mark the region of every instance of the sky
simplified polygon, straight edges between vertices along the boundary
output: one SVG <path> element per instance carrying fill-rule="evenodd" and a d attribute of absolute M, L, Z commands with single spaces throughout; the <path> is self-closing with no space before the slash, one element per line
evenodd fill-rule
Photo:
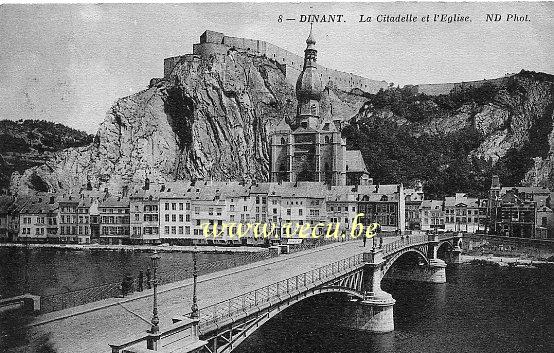
<path fill-rule="evenodd" d="M 500 77 L 524 69 L 554 74 L 554 20 L 554 3 L 513 3 L 250 3 L 158 4 L 0 5 L 0 119 L 42 119 L 61 123 L 94 134 L 115 100 L 147 88 L 150 78 L 163 76 L 163 58 L 192 53 L 192 46 L 207 28 L 231 36 L 265 40 L 292 52 L 302 54 L 309 29 L 309 23 L 299 21 L 301 14 L 343 14 L 344 23 L 314 23 L 314 33 L 317 41 L 318 61 L 321 65 L 400 85 L 411 84 L 456 82 Z M 471 22 L 391 23 L 377 21 L 376 15 L 409 15 L 420 17 L 437 14 L 470 16 Z M 508 14 L 528 15 L 528 21 L 519 22 L 505 21 Z M 485 22 L 486 14 L 500 14 L 503 21 Z M 358 22 L 361 15 L 372 17 L 372 22 Z M 278 22 L 279 15 L 297 20 Z"/>

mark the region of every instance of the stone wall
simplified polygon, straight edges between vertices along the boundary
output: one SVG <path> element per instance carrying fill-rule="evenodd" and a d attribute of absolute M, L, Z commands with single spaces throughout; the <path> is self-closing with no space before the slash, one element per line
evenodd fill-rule
<path fill-rule="evenodd" d="M 253 55 L 259 55 L 264 56 L 278 63 L 285 73 L 287 81 L 294 86 L 299 75 L 303 68 L 303 56 L 295 54 L 265 41 L 250 39 L 226 36 L 222 33 L 210 31 L 205 31 L 200 38 L 201 42 L 193 45 L 193 54 L 202 57 L 208 57 L 212 55 L 226 54 L 231 49 L 246 52 Z M 318 65 L 321 79 L 324 84 L 349 92 L 354 89 L 359 89 L 366 92 L 373 93 L 377 92 L 379 89 L 388 87 L 387 82 L 372 80 L 354 74 L 332 69 Z M 175 64 L 180 60 L 192 60 L 188 55 L 165 59 L 164 71 L 164 75 L 167 79 Z"/>

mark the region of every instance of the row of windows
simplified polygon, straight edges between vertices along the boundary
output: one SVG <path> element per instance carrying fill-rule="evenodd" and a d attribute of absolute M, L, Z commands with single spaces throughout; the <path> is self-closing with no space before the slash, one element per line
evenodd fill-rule
<path fill-rule="evenodd" d="M 348 212 L 348 206 L 344 206 L 344 208 L 340 206 L 339 206 L 336 208 L 337 212 L 342 212 L 343 208 L 345 212 Z M 335 210 L 335 207 L 332 206 L 328 209 L 332 212 L 336 211 Z M 354 206 L 352 206 L 351 211 L 354 212 L 356 211 L 356 207 Z"/>
<path fill-rule="evenodd" d="M 164 234 L 168 235 L 171 234 L 176 235 L 174 234 L 184 235 L 182 234 L 190 235 L 190 226 L 170 226 L 165 226 L 164 229 Z"/>
<path fill-rule="evenodd" d="M 158 214 L 144 214 L 143 217 L 143 221 L 148 222 L 158 222 Z M 140 214 L 135 214 L 134 220 L 136 221 L 140 221 Z M 169 215 L 166 215 L 166 219 L 167 217 Z"/>
<path fill-rule="evenodd" d="M 101 226 L 101 234 L 104 235 L 113 235 L 111 236 L 117 235 L 121 236 L 122 235 L 129 235 L 129 229 L 130 228 L 126 227 L 103 226 L 102 228 Z"/>
<path fill-rule="evenodd" d="M 476 223 L 480 222 L 478 217 L 455 217 L 447 216 L 446 218 L 446 222 L 449 223 L 473 223 L 471 222 Z"/>
<path fill-rule="evenodd" d="M 104 224 L 126 224 L 130 223 L 129 221 L 129 217 L 127 216 L 102 216 L 101 218 L 101 222 Z"/>
<path fill-rule="evenodd" d="M 89 235 L 89 227 L 87 226 L 77 226 L 79 227 L 73 226 L 61 226 L 60 229 L 60 235 L 77 235 L 75 234 L 82 235 Z"/>
<path fill-rule="evenodd" d="M 142 231 L 145 235 L 155 235 L 159 234 L 159 228 L 157 227 L 142 227 L 144 228 L 138 227 L 133 227 L 132 230 L 132 234 L 135 235 L 141 235 Z"/>
<path fill-rule="evenodd" d="M 119 208 L 115 209 L 111 208 L 101 208 L 100 211 L 102 213 L 111 213 L 109 214 L 116 213 L 129 213 L 129 208 Z"/>
<path fill-rule="evenodd" d="M 176 214 L 168 215 L 170 214 L 165 214 L 165 221 L 168 222 L 177 222 L 177 216 Z M 188 214 L 182 215 L 184 214 L 179 214 L 178 216 L 179 222 L 184 222 L 182 221 L 190 222 L 190 215 Z M 170 217 L 171 215 L 171 219 Z"/>
<path fill-rule="evenodd" d="M 191 206 L 189 202 L 184 203 L 182 202 L 177 203 L 173 202 L 173 203 L 166 202 L 164 206 L 166 206 L 163 208 L 167 211 L 171 210 L 170 209 L 174 211 L 177 210 L 177 206 L 180 211 L 184 210 L 184 206 L 188 212 L 191 208 Z"/>
<path fill-rule="evenodd" d="M 31 228 L 21 228 L 21 233 L 24 235 L 30 235 L 31 233 Z M 36 235 L 40 235 L 44 234 L 44 228 L 36 228 Z"/>
<path fill-rule="evenodd" d="M 73 224 L 80 223 L 89 223 L 89 216 L 71 216 L 67 215 L 67 216 L 62 215 L 61 217 L 60 215 L 60 223 L 64 224 L 65 223 L 75 223 Z"/>
<path fill-rule="evenodd" d="M 158 212 L 158 206 L 156 205 L 144 205 L 143 210 L 145 212 Z M 135 209 L 134 207 L 135 212 L 139 212 L 139 205 L 135 205 Z"/>

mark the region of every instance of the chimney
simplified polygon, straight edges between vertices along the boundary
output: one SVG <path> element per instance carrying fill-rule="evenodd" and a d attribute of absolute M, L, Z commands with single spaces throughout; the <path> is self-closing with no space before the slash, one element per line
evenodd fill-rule
<path fill-rule="evenodd" d="M 379 183 L 377 183 L 376 182 L 375 187 L 374 193 L 378 193 L 379 187 Z"/>

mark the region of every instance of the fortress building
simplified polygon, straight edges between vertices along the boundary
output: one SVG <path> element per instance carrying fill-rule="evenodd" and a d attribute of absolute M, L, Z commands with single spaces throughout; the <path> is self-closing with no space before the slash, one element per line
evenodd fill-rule
<path fill-rule="evenodd" d="M 310 30 L 305 51 L 303 69 L 296 81 L 296 94 L 298 102 L 296 119 L 289 127 L 284 118 L 271 136 L 271 181 L 278 182 L 288 181 L 292 182 L 303 181 L 323 182 L 329 185 L 352 185 L 367 184 L 370 180 L 360 150 L 346 150 L 346 141 L 341 135 L 341 124 L 339 119 L 333 121 L 328 119 L 322 120 L 320 116 L 320 103 L 323 87 L 320 74 L 316 65 L 317 57 L 316 42 Z"/>
<path fill-rule="evenodd" d="M 234 37 L 224 35 L 223 33 L 206 30 L 200 37 L 200 42 L 193 45 L 193 53 L 164 59 L 164 75 L 165 79 L 169 79 L 175 67 L 184 62 L 192 61 L 196 58 L 206 58 L 212 55 L 221 55 L 226 56 L 230 50 L 235 50 L 253 55 L 263 56 L 277 63 L 284 73 L 288 82 L 293 85 L 303 68 L 303 58 L 298 55 L 267 42 L 259 40 Z M 350 73 L 340 71 L 316 65 L 318 74 L 321 81 L 328 85 L 348 92 L 354 89 L 359 89 L 366 92 L 375 93 L 381 88 L 388 88 L 388 82 L 373 80 Z"/>

